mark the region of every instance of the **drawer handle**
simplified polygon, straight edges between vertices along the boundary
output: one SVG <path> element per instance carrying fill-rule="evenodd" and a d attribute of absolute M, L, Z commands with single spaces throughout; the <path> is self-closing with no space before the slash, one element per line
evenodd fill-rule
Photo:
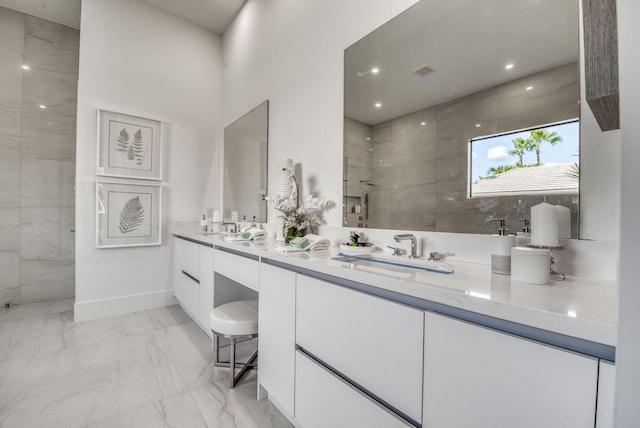
<path fill-rule="evenodd" d="M 185 271 L 183 270 L 182 269 L 182 273 L 192 280 L 199 284 L 200 284 L 200 281 L 196 278 Z"/>

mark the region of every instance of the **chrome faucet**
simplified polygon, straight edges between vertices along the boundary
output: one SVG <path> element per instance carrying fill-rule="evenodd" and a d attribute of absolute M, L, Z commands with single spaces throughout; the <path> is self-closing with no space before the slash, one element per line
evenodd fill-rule
<path fill-rule="evenodd" d="M 411 252 L 409 256 L 407 257 L 412 258 L 418 258 L 417 251 L 417 241 L 416 237 L 412 234 L 402 234 L 398 235 L 394 235 L 394 239 L 396 242 L 400 242 L 403 240 L 410 240 L 411 242 Z"/>
<path fill-rule="evenodd" d="M 232 221 L 224 221 L 223 224 L 223 230 L 226 232 L 236 233 L 237 231 L 237 223 Z"/>

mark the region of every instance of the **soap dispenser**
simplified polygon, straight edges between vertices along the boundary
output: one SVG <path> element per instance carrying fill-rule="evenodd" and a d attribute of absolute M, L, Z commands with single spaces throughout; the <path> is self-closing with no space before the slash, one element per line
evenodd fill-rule
<path fill-rule="evenodd" d="M 491 247 L 492 251 L 491 256 L 491 264 L 492 272 L 497 274 L 510 275 L 511 271 L 511 248 L 515 247 L 516 243 L 516 239 L 515 235 L 509 235 L 508 229 L 506 227 L 506 220 L 503 218 L 490 221 L 499 222 L 499 227 L 496 234 L 491 236 Z"/>

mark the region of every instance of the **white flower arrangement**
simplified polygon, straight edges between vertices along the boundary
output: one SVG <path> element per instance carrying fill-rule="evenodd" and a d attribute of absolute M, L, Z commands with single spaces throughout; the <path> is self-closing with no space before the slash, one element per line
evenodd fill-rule
<path fill-rule="evenodd" d="M 295 229 L 295 231 L 287 233 L 287 236 L 303 236 L 307 228 L 316 225 L 323 224 L 320 215 L 321 211 L 331 206 L 331 201 L 324 198 L 315 197 L 311 194 L 306 196 L 300 205 L 298 194 L 298 185 L 294 174 L 292 170 L 288 168 L 283 168 L 282 171 L 288 175 L 290 191 L 288 196 L 282 196 L 278 195 L 274 196 L 268 195 L 265 198 L 270 205 L 284 214 L 284 227 L 288 229 Z"/>

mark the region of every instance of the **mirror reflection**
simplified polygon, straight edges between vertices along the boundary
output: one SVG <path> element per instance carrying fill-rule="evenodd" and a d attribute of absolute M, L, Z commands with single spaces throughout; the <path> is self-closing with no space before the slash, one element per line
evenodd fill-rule
<path fill-rule="evenodd" d="M 528 139 L 534 130 L 559 131 L 549 128 L 560 123 L 577 123 L 579 116 L 579 59 L 578 6 L 576 0 L 496 0 L 489 2 L 454 0 L 446 2 L 423 0 L 345 50 L 344 197 L 344 226 L 473 233 L 494 233 L 495 225 L 487 220 L 504 217 L 513 233 L 522 227 L 521 219 L 529 216 L 530 208 L 544 200 L 570 207 L 572 214 L 572 237 L 578 237 L 578 131 L 564 134 L 561 142 L 539 144 L 540 159 L 537 163 L 535 144 L 524 152 L 534 160 L 509 155 L 517 138 Z M 497 170 L 501 163 L 485 167 L 490 158 L 501 157 L 502 166 L 531 167 L 526 173 L 560 163 L 571 164 L 574 171 L 564 168 L 560 174 L 573 173 L 572 190 L 560 191 L 548 180 L 538 180 L 534 191 L 518 190 L 497 197 L 493 191 L 471 193 L 473 182 L 490 176 L 493 183 L 504 181 Z M 500 137 L 507 142 L 477 149 L 481 140 Z M 557 148 L 570 154 L 559 162 L 550 154 Z"/>
<path fill-rule="evenodd" d="M 224 217 L 227 221 L 232 218 L 232 213 L 236 212 L 239 220 L 262 222 L 266 222 L 266 203 L 263 199 L 267 192 L 268 114 L 268 100 L 260 105 L 224 129 L 224 163 L 223 196 Z"/>

